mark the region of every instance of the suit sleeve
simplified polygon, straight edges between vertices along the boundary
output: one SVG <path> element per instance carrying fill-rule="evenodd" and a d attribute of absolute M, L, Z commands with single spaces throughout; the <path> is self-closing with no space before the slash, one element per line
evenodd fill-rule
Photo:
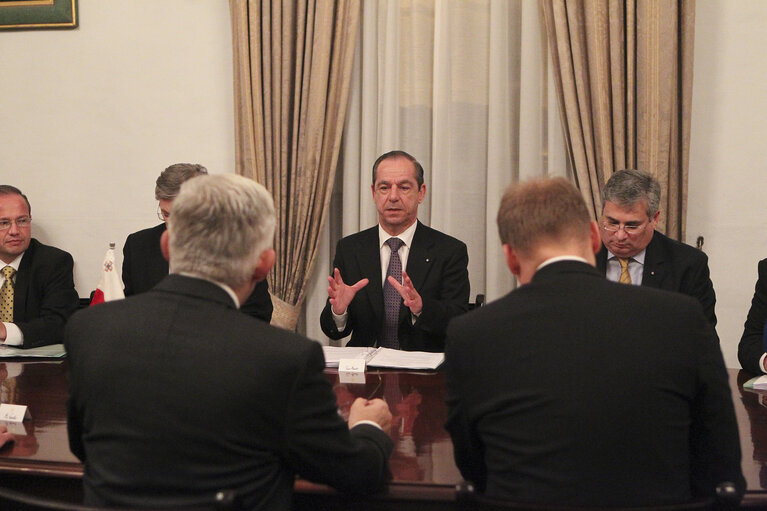
<path fill-rule="evenodd" d="M 69 395 L 67 401 L 67 426 L 69 445 L 71 452 L 82 462 L 86 462 L 85 452 L 82 437 L 83 433 L 82 418 L 77 405 L 78 391 L 78 385 L 76 379 L 78 372 L 70 370 L 78 359 L 76 355 L 75 348 L 70 340 L 74 337 L 69 333 L 72 331 L 74 322 L 70 322 L 65 330 L 64 341 L 65 346 L 68 356 L 68 362 L 70 366 L 68 373 Z"/>
<path fill-rule="evenodd" d="M 468 306 L 470 287 L 468 272 L 468 252 L 465 244 L 459 243 L 452 251 L 447 254 L 440 278 L 440 290 L 439 297 L 422 296 L 423 304 L 423 309 L 414 326 L 433 336 L 445 336 L 447 325 L 451 318 L 468 311 Z"/>
<path fill-rule="evenodd" d="M 334 393 L 324 373 L 324 359 L 320 345 L 313 343 L 292 389 L 286 420 L 285 445 L 287 462 L 290 467 L 306 479 L 327 484 L 343 491 L 358 493 L 368 493 L 380 489 L 389 477 L 388 462 L 393 446 L 391 439 L 381 429 L 368 425 L 358 425 L 350 431 L 338 412 Z"/>
<path fill-rule="evenodd" d="M 132 238 L 133 235 L 129 235 L 127 238 L 123 248 L 122 279 L 124 286 L 124 293 L 126 297 L 135 294 L 132 275 L 132 251 L 131 247 L 133 243 Z"/>
<path fill-rule="evenodd" d="M 697 251 L 698 257 L 695 264 L 691 269 L 691 275 L 686 286 L 688 288 L 685 293 L 698 299 L 703 308 L 705 316 L 713 326 L 716 326 L 717 320 L 715 313 L 716 298 L 713 284 L 710 278 L 710 273 L 708 265 L 708 258 L 704 253 Z"/>
<path fill-rule="evenodd" d="M 59 257 L 33 269 L 36 275 L 30 275 L 31 279 L 29 293 L 35 293 L 39 302 L 39 314 L 35 318 L 25 322 L 13 322 L 20 328 L 24 337 L 23 348 L 31 348 L 63 342 L 64 326 L 67 320 L 79 307 L 79 298 L 74 286 L 73 275 L 73 260 L 70 254 L 63 253 Z"/>
<path fill-rule="evenodd" d="M 320 317 L 320 325 L 323 333 L 331 339 L 336 340 L 342 339 L 350 334 L 353 328 L 353 318 L 350 313 L 343 331 L 339 331 L 332 316 L 331 304 L 328 298 Z M 333 269 L 338 268 L 343 279 L 346 273 L 346 269 L 343 261 L 343 257 L 341 245 L 341 240 L 337 244 L 333 264 Z"/>
<path fill-rule="evenodd" d="M 269 323 L 271 319 L 273 311 L 273 304 L 270 296 L 266 279 L 257 283 L 252 293 L 242 305 L 240 310 L 249 315 Z"/>
<path fill-rule="evenodd" d="M 692 333 L 701 340 L 700 358 L 698 362 L 698 390 L 692 406 L 692 422 L 690 430 L 690 460 L 692 488 L 694 497 L 714 497 L 717 484 L 725 482 L 734 483 L 740 495 L 744 494 L 746 484 L 742 472 L 739 432 L 734 410 L 728 376 L 716 334 L 713 328 L 703 316 L 691 314 L 695 323 L 691 328 Z"/>
<path fill-rule="evenodd" d="M 748 371 L 759 374 L 764 372 L 759 366 L 759 361 L 764 352 L 763 341 L 764 329 L 767 318 L 767 259 L 760 261 L 758 268 L 758 278 L 751 304 L 744 327 L 744 331 L 738 346 L 738 357 L 742 367 Z"/>
<path fill-rule="evenodd" d="M 462 352 L 463 347 L 471 344 L 466 341 L 465 329 L 461 329 L 459 324 L 453 322 L 448 330 L 446 342 L 445 359 L 445 369 L 447 416 L 447 421 L 445 427 L 452 439 L 455 462 L 465 480 L 473 482 L 479 491 L 485 491 L 487 476 L 484 455 L 484 447 L 474 426 L 470 408 L 472 404 L 466 396 L 467 392 L 468 375 L 466 371 L 475 372 L 464 363 L 465 358 Z"/>

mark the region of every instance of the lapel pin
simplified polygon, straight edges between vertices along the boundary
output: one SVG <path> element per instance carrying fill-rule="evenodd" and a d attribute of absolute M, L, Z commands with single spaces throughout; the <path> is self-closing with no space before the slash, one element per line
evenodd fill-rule
<path fill-rule="evenodd" d="M 426 263 L 430 262 L 430 259 L 429 258 L 426 258 L 425 262 L 428 262 Z"/>

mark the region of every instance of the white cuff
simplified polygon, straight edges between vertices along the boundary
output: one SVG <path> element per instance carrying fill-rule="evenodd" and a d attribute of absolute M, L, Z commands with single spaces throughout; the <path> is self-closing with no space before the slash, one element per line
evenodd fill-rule
<path fill-rule="evenodd" d="M 19 327 L 13 323 L 4 322 L 6 330 L 6 338 L 3 344 L 10 346 L 19 346 L 23 345 L 24 338 L 22 333 Z"/>
<path fill-rule="evenodd" d="M 343 314 L 339 315 L 335 314 L 331 306 L 331 313 L 336 327 L 339 332 L 344 330 L 346 326 L 348 319 L 348 308 Z"/>
<path fill-rule="evenodd" d="M 352 426 L 349 428 L 351 429 L 357 426 L 362 424 L 366 424 L 374 426 L 380 430 L 383 430 L 381 426 L 377 423 L 375 421 L 369 420 L 361 420 L 357 422 Z"/>

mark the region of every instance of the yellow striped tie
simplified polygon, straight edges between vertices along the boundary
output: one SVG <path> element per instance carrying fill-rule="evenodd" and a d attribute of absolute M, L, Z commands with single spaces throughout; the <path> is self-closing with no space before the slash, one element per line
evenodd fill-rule
<path fill-rule="evenodd" d="M 13 322 L 13 312 L 14 290 L 12 278 L 16 271 L 12 266 L 5 266 L 1 271 L 5 278 L 5 280 L 0 290 L 0 322 Z"/>
<path fill-rule="evenodd" d="M 626 284 L 630 284 L 632 283 L 630 274 L 628 268 L 629 258 L 618 258 L 619 263 L 621 268 L 621 271 L 619 279 L 619 283 Z"/>

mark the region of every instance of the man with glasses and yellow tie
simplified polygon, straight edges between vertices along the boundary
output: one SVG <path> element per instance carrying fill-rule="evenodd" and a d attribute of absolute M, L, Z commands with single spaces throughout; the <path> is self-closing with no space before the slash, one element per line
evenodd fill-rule
<path fill-rule="evenodd" d="M 73 275 L 73 259 L 70 254 L 57 248 L 45 245 L 31 237 L 31 207 L 27 198 L 19 189 L 9 185 L 0 185 L 0 344 L 24 348 L 30 348 L 62 342 L 64 325 L 71 314 L 78 309 L 79 298 L 74 286 Z"/>
<path fill-rule="evenodd" d="M 707 257 L 702 251 L 667 237 L 656 230 L 660 212 L 661 188 L 659 182 L 651 174 L 638 170 L 622 170 L 613 174 L 602 190 L 602 202 L 603 206 L 600 229 L 603 246 L 597 254 L 597 267 L 609 280 L 628 284 L 639 285 L 683 293 L 696 298 L 701 304 L 706 316 L 712 324 L 716 325 L 714 288 L 710 279 Z"/>

